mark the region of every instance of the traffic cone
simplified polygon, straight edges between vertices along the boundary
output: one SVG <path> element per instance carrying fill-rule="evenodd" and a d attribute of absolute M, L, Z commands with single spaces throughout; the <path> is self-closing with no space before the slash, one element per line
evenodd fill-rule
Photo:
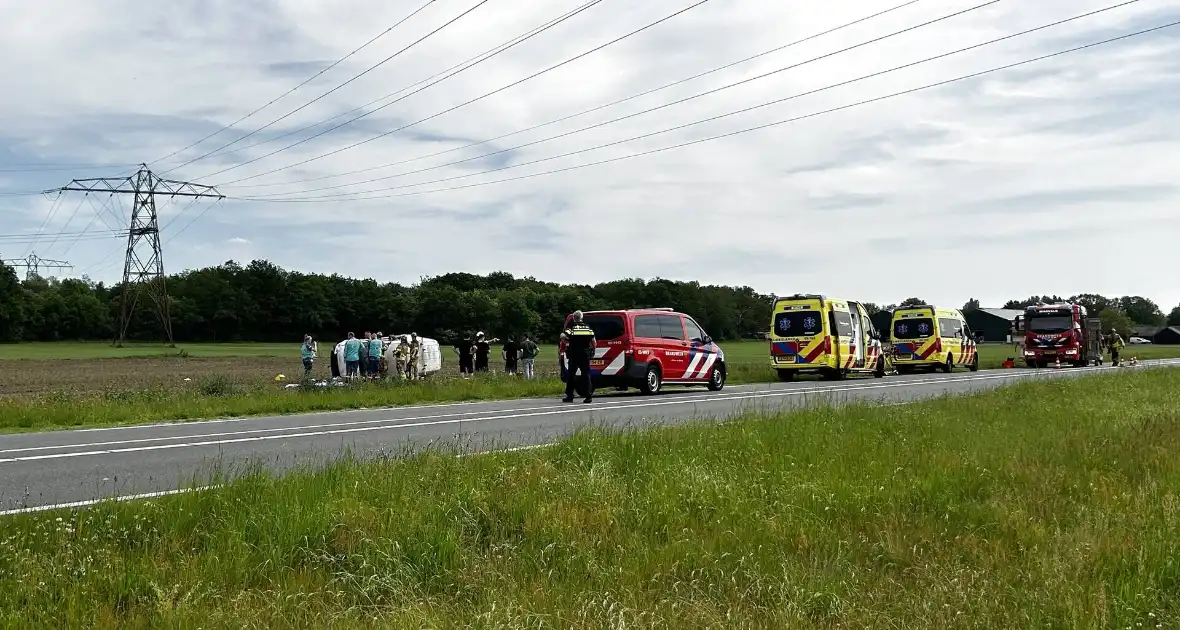
<path fill-rule="evenodd" d="M 1060 358 L 1058 355 L 1055 359 L 1055 368 L 1060 370 L 1061 366 Z"/>

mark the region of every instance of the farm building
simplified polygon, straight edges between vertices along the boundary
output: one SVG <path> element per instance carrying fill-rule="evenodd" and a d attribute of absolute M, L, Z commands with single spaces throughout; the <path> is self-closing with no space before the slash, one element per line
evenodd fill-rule
<path fill-rule="evenodd" d="M 1152 340 L 1159 333 L 1165 329 L 1161 326 L 1141 325 L 1136 325 L 1131 328 L 1131 336 L 1138 337 L 1148 340 Z"/>
<path fill-rule="evenodd" d="M 1151 340 L 1154 344 L 1171 345 L 1180 345 L 1180 326 L 1172 326 L 1164 328 L 1157 332 Z"/>
<path fill-rule="evenodd" d="M 1023 314 L 1022 310 L 1008 309 L 983 308 L 967 312 L 964 315 L 968 325 L 973 332 L 982 336 L 982 342 L 1007 342 L 1009 338 L 1012 322 L 1019 315 Z"/>

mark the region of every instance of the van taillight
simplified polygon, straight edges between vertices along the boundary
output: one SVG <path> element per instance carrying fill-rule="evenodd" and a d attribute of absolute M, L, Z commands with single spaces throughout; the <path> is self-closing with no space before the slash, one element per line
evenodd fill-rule
<path fill-rule="evenodd" d="M 823 348 L 823 352 L 831 354 L 832 350 L 831 336 L 825 336 Z"/>
<path fill-rule="evenodd" d="M 934 351 L 938 353 L 941 353 L 942 349 L 942 345 L 941 338 L 936 338 L 934 346 Z"/>

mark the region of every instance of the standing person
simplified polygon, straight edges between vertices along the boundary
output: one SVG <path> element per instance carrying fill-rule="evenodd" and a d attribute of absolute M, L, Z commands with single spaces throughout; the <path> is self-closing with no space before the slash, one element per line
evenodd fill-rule
<path fill-rule="evenodd" d="M 378 335 L 372 335 L 369 341 L 368 356 L 369 377 L 374 380 L 379 378 L 381 374 L 381 360 L 383 352 L 383 343 Z"/>
<path fill-rule="evenodd" d="M 527 334 L 522 336 L 521 351 L 524 373 L 524 377 L 529 380 L 535 378 L 534 369 L 535 360 L 539 353 L 539 347 Z"/>
<path fill-rule="evenodd" d="M 393 360 L 397 378 L 401 380 L 405 378 L 407 349 L 408 347 L 403 337 L 396 337 L 390 342 L 393 346 Z"/>
<path fill-rule="evenodd" d="M 489 370 L 490 350 L 490 344 L 486 339 L 483 332 L 478 332 L 476 336 L 475 345 L 475 371 L 480 372 L 486 372 Z"/>
<path fill-rule="evenodd" d="M 1112 330 L 1108 344 L 1110 348 L 1112 361 L 1112 365 L 1116 366 L 1120 365 L 1120 351 L 1125 345 L 1124 341 L 1117 330 Z"/>
<path fill-rule="evenodd" d="M 473 363 L 475 339 L 473 334 L 470 338 L 466 337 L 461 337 L 454 348 L 458 355 L 460 374 L 466 379 L 474 372 Z"/>
<path fill-rule="evenodd" d="M 584 323 L 584 316 L 581 310 L 574 312 L 572 316 L 572 325 L 564 331 L 561 336 L 566 342 L 566 355 L 568 366 L 566 389 L 563 402 L 573 402 L 575 389 L 575 378 L 581 382 L 585 394 L 584 403 L 590 403 L 593 397 L 592 382 L 590 372 L 590 362 L 595 353 L 596 343 L 594 331 Z"/>
<path fill-rule="evenodd" d="M 350 379 L 355 378 L 359 375 L 360 358 L 362 344 L 360 340 L 356 338 L 354 333 L 349 332 L 344 347 L 344 358 L 346 366 L 346 378 Z"/>
<path fill-rule="evenodd" d="M 509 336 L 501 349 L 505 367 L 505 373 L 508 375 L 516 375 L 518 371 L 518 362 L 520 349 L 518 344 L 514 340 L 512 336 Z"/>
<path fill-rule="evenodd" d="M 421 354 L 421 343 L 416 332 L 412 332 L 410 338 L 407 356 L 407 376 L 409 380 L 414 381 L 418 380 L 419 376 L 419 366 Z"/>
<path fill-rule="evenodd" d="M 318 346 L 310 335 L 305 334 L 304 340 L 301 349 L 301 356 L 304 369 L 303 379 L 306 380 L 310 378 L 315 358 L 317 357 Z"/>
<path fill-rule="evenodd" d="M 371 332 L 365 331 L 363 338 L 358 340 L 361 344 L 359 352 L 358 367 L 358 373 L 361 378 L 368 378 L 368 360 L 369 342 L 371 339 Z"/>

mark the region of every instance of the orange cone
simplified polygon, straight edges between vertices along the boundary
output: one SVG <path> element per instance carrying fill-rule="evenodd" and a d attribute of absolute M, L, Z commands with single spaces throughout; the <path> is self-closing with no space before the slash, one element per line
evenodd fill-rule
<path fill-rule="evenodd" d="M 1061 367 L 1060 357 L 1058 355 L 1055 359 L 1055 368 L 1060 369 Z"/>

